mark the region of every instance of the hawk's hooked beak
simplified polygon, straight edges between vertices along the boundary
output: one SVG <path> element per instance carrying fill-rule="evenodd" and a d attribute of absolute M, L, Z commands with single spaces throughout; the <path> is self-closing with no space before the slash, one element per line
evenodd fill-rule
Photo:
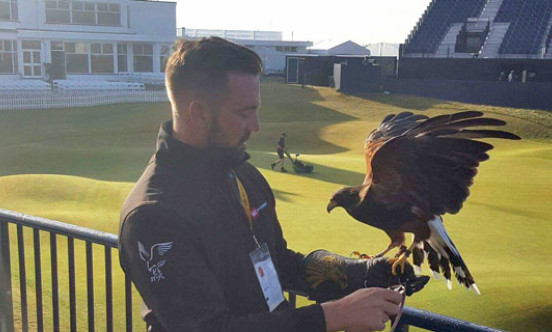
<path fill-rule="evenodd" d="M 337 202 L 335 200 L 331 199 L 328 204 L 327 207 L 327 212 L 330 213 L 334 208 L 338 206 Z"/>

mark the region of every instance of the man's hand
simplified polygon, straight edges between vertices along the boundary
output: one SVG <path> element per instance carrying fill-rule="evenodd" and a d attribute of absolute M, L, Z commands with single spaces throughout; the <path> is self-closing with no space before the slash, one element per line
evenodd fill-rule
<path fill-rule="evenodd" d="M 399 312 L 399 306 L 402 299 L 402 295 L 396 291 L 380 288 L 367 288 L 360 289 L 346 296 L 339 300 L 327 302 L 321 304 L 326 322 L 326 328 L 328 332 L 338 331 L 343 330 L 349 332 L 354 332 L 379 331 L 385 329 L 385 323 L 390 320 L 390 316 L 396 316 Z"/>
<path fill-rule="evenodd" d="M 320 303 L 343 297 L 361 288 L 368 288 L 372 287 L 387 288 L 392 286 L 401 285 L 405 286 L 405 293 L 409 296 L 413 293 L 421 290 L 428 281 L 430 277 L 424 276 L 417 277 L 414 273 L 414 270 L 410 264 L 405 265 L 404 273 L 393 275 L 392 270 L 393 260 L 385 257 L 366 259 L 353 259 L 328 252 L 324 250 L 318 250 L 309 254 L 305 259 L 304 276 L 309 288 L 308 293 L 310 298 Z"/>
<path fill-rule="evenodd" d="M 429 276 L 421 276 L 417 277 L 414 273 L 413 267 L 408 262 L 405 266 L 404 273 L 400 273 L 393 275 L 391 267 L 394 261 L 393 259 L 389 259 L 385 257 L 379 257 L 381 258 L 370 259 L 366 261 L 367 266 L 366 275 L 364 282 L 364 287 L 383 287 L 385 288 L 399 284 L 404 286 L 405 288 L 406 295 L 409 296 L 421 290 L 429 280 Z"/>

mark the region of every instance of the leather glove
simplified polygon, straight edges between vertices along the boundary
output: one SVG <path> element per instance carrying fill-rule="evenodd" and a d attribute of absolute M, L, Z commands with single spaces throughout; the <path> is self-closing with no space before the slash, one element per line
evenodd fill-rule
<path fill-rule="evenodd" d="M 354 259 L 342 256 L 323 250 L 317 250 L 305 257 L 304 264 L 304 278 L 307 282 L 309 289 L 309 298 L 318 302 L 323 302 L 335 299 L 340 298 L 353 292 L 358 289 L 366 287 L 376 287 L 389 288 L 392 286 L 403 285 L 408 296 L 422 289 L 429 280 L 429 276 L 424 276 L 416 277 L 412 266 L 408 263 L 405 264 L 404 273 L 392 274 L 391 268 L 393 260 L 383 257 L 367 259 Z"/>

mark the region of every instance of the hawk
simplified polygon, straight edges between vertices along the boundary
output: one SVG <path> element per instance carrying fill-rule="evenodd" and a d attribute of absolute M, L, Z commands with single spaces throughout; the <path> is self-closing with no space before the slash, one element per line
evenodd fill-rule
<path fill-rule="evenodd" d="M 476 128 L 502 126 L 507 123 L 498 119 L 483 117 L 483 113 L 476 111 L 466 111 L 432 117 L 406 112 L 386 116 L 377 129 L 373 130 L 366 139 L 364 149 L 366 164 L 366 175 L 362 185 L 341 188 L 332 195 L 327 206 L 328 213 L 337 206 L 343 207 L 354 219 L 385 231 L 391 240 L 387 248 L 375 256 L 382 256 L 395 248 L 400 247 L 393 264 L 393 273 L 399 265 L 403 270 L 406 259 L 414 251 L 414 263 L 419 267 L 426 251 L 431 270 L 438 276 L 440 267 L 443 272 L 450 290 L 452 285 L 450 281 L 451 266 L 459 283 L 479 294 L 479 290 L 458 250 L 444 228 L 442 215 L 446 213 L 454 214 L 458 212 L 469 195 L 469 188 L 473 183 L 479 164 L 489 158 L 487 152 L 493 148 L 491 144 L 476 140 L 482 138 L 521 139 L 517 135 L 500 130 Z M 406 233 L 413 233 L 413 241 L 409 247 L 404 246 Z"/>

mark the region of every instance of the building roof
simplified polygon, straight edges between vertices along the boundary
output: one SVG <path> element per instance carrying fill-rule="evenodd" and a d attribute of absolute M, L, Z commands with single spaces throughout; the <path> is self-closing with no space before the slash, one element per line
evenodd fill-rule
<path fill-rule="evenodd" d="M 197 38 L 206 37 L 218 37 L 226 39 L 251 40 L 264 40 L 279 41 L 283 40 L 282 36 L 282 32 L 276 31 L 267 31 L 245 30 L 237 30 L 215 29 L 191 29 L 182 27 L 184 28 L 179 28 L 177 33 L 179 37 Z"/>
<path fill-rule="evenodd" d="M 179 28 L 177 31 L 177 37 L 194 40 L 204 37 L 220 37 L 243 45 L 260 46 L 290 46 L 307 47 L 312 46 L 312 42 L 308 41 L 295 41 L 283 40 L 282 32 L 276 31 L 265 31 L 243 30 L 227 30 L 205 29 L 197 29 Z"/>
<path fill-rule="evenodd" d="M 343 55 L 370 55 L 370 51 L 364 47 L 350 40 L 336 44 L 337 43 L 329 41 L 316 44 L 316 46 L 308 51 L 315 54 Z M 333 46 L 327 46 L 331 44 Z"/>

